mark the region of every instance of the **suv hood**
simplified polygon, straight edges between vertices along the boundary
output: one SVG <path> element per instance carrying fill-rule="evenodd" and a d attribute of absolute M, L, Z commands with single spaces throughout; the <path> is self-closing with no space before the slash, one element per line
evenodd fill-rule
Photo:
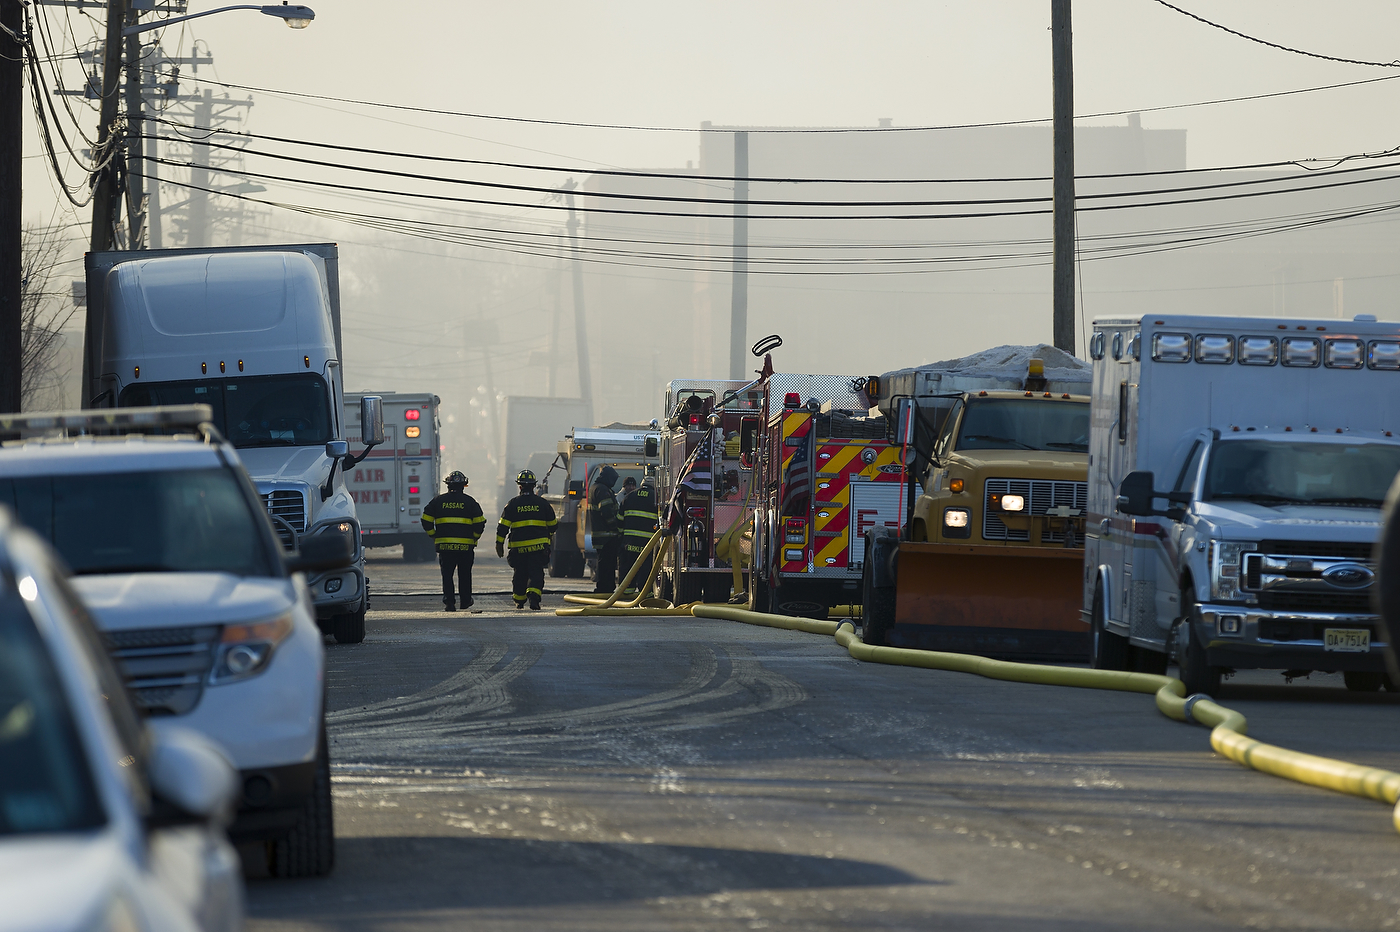
<path fill-rule="evenodd" d="M 1380 508 L 1288 504 L 1268 505 L 1243 501 L 1231 501 L 1227 503 L 1198 503 L 1193 507 L 1197 515 L 1208 522 L 1223 536 L 1228 537 L 1237 532 L 1262 538 L 1281 538 L 1299 540 L 1323 540 L 1374 541 L 1382 528 Z"/>
<path fill-rule="evenodd" d="M 107 905 L 114 892 L 122 888 L 121 849 L 110 830 L 93 834 L 84 834 L 10 836 L 0 843 L 0 902 L 5 904 L 4 915 L 0 917 L 0 929 L 74 931 L 103 927 Z"/>
<path fill-rule="evenodd" d="M 205 624 L 241 623 L 274 616 L 291 609 L 297 602 L 291 579 L 263 577 L 239 577 L 225 573 L 179 573 L 168 572 L 77 576 L 71 581 L 102 630 L 125 630 Z"/>

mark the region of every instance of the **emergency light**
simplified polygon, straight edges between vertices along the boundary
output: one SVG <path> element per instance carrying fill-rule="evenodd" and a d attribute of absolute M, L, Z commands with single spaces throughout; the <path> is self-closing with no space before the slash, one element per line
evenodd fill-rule
<path fill-rule="evenodd" d="M 790 392 L 785 394 L 784 399 L 784 408 L 790 408 L 801 407 L 802 404 L 800 394 Z"/>
<path fill-rule="evenodd" d="M 421 412 L 417 409 L 410 408 L 404 411 L 404 416 L 406 420 L 413 421 L 419 420 L 421 416 Z"/>

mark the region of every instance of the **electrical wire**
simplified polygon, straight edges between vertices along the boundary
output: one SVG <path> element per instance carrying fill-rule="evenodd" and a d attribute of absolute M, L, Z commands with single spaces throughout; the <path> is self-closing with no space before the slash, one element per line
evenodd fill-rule
<path fill-rule="evenodd" d="M 1346 58 L 1317 53 L 1280 44 L 1250 35 L 1210 20 L 1163 0 L 1154 0 L 1160 5 L 1201 23 L 1254 43 L 1291 53 L 1313 58 L 1342 63 L 1391 68 L 1400 68 L 1400 61 L 1383 62 Z"/>

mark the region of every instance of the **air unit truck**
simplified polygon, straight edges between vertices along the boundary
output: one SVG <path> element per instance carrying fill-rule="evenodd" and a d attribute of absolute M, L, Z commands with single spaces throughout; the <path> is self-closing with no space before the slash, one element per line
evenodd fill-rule
<path fill-rule="evenodd" d="M 296 551 L 302 539 L 326 534 L 347 537 L 352 557 L 344 566 L 310 575 L 307 581 L 319 625 L 342 642 L 362 641 L 368 593 L 356 506 L 344 478 L 359 460 L 348 452 L 343 411 L 337 250 L 334 244 L 89 253 L 86 258 L 87 297 L 83 392 L 85 408 L 209 404 L 214 428 L 237 449 L 286 551 Z M 383 437 L 378 397 L 363 398 L 363 411 L 373 446 Z"/>
<path fill-rule="evenodd" d="M 622 484 L 629 476 L 640 485 L 648 475 L 654 474 L 658 463 L 658 425 L 653 421 L 648 425 L 613 424 L 603 427 L 573 429 L 558 444 L 554 462 L 540 474 L 542 494 L 555 508 L 559 524 L 555 535 L 550 571 L 552 577 L 581 577 L 587 572 L 596 572 L 597 554 L 593 547 L 588 504 L 588 494 L 604 466 L 612 466 L 618 474 L 618 485 L 614 490 L 622 504 Z"/>
<path fill-rule="evenodd" d="M 384 442 L 372 450 L 345 477 L 359 517 L 362 543 L 367 548 L 401 545 L 405 562 L 431 562 L 435 557 L 435 544 L 423 528 L 421 520 L 422 507 L 443 489 L 442 483 L 439 410 L 440 398 L 432 393 L 375 392 L 383 400 Z M 366 392 L 345 394 L 344 417 L 352 454 L 359 457 L 366 452 L 360 436 L 360 403 Z"/>
<path fill-rule="evenodd" d="M 1089 432 L 1088 365 L 1052 346 L 1001 346 L 966 358 L 890 372 L 867 380 L 866 393 L 888 419 L 921 490 L 909 495 L 901 527 L 876 526 L 866 531 L 862 585 L 866 642 L 985 654 L 1010 659 L 1083 660 L 1089 643 L 1078 616 L 1087 486 Z"/>
<path fill-rule="evenodd" d="M 1340 671 L 1351 690 L 1376 690 L 1386 683 L 1384 630 L 1371 604 L 1375 570 L 1370 554 L 1381 530 L 1381 506 L 1400 466 L 1400 325 L 1362 316 L 1352 321 L 1154 315 L 1096 321 L 1090 343 L 1094 383 L 1087 534 L 1081 595 L 1082 627 L 1092 634 L 1093 665 L 1111 669 L 1162 669 L 1174 658 L 1189 692 L 1215 694 L 1223 676 L 1240 669 L 1273 669 L 1293 678 L 1314 671 Z"/>

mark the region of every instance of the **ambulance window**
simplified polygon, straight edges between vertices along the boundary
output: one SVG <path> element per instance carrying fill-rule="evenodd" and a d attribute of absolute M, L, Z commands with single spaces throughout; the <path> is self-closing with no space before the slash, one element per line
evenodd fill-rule
<path fill-rule="evenodd" d="M 1193 445 L 1173 487 L 1173 491 L 1189 490 L 1189 486 L 1193 483 L 1204 449 L 1203 441 L 1197 440 Z"/>

